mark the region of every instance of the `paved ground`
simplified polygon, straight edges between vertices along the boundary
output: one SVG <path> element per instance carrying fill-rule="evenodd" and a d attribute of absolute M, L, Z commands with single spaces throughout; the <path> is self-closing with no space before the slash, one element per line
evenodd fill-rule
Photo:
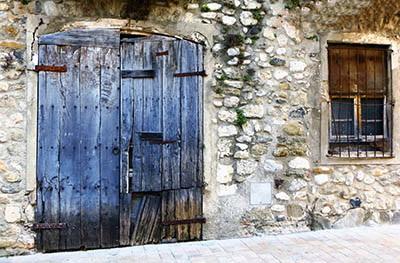
<path fill-rule="evenodd" d="M 265 262 L 270 263 L 301 263 L 305 262 L 320 263 L 346 262 L 373 263 L 400 263 L 400 225 L 367 228 L 359 228 L 340 230 L 329 230 L 286 235 L 226 240 L 157 245 L 151 245 L 134 247 L 76 252 L 45 254 L 5 258 L 0 258 L 0 263 L 61 263 L 65 262 L 76 263 L 111 263 L 116 262 L 120 263 L 135 262 L 141 263 L 172 262 L 227 262 L 232 263 L 236 262 L 247 263 Z"/>

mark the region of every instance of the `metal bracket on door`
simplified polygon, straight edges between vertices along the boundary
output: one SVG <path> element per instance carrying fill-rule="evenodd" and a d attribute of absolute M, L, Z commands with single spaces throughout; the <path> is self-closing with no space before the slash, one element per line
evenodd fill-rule
<path fill-rule="evenodd" d="M 38 230 L 43 230 L 60 229 L 65 229 L 67 228 L 67 224 L 65 223 L 36 223 L 30 228 L 35 231 Z"/>

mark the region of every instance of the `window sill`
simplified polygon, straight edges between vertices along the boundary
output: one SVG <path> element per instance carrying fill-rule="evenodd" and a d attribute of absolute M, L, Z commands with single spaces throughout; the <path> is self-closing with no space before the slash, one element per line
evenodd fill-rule
<path fill-rule="evenodd" d="M 366 157 L 341 157 L 328 155 L 322 156 L 321 161 L 320 159 L 319 165 L 400 165 L 400 160 L 394 156 L 384 156 L 386 157 L 381 156 L 373 157 L 373 153 L 370 158 L 370 156 Z"/>

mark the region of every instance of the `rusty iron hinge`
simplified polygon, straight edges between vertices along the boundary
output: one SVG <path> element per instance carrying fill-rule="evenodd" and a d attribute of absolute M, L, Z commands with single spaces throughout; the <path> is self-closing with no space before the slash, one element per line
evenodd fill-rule
<path fill-rule="evenodd" d="M 163 51 L 161 52 L 156 52 L 155 55 L 158 56 L 164 56 L 169 54 L 168 51 Z"/>
<path fill-rule="evenodd" d="M 67 67 L 65 65 L 61 66 L 47 65 L 38 65 L 36 66 L 35 67 L 35 71 L 43 71 L 60 72 L 65 72 L 67 71 Z"/>
<path fill-rule="evenodd" d="M 67 228 L 67 224 L 65 223 L 36 223 L 32 225 L 32 230 L 38 230 L 59 229 L 63 229 Z"/>
<path fill-rule="evenodd" d="M 165 226 L 170 225 L 189 224 L 196 223 L 202 223 L 202 224 L 206 223 L 206 218 L 202 217 L 204 218 L 187 219 L 181 220 L 163 221 L 162 224 L 163 225 Z"/>
<path fill-rule="evenodd" d="M 181 77 L 196 76 L 207 76 L 206 72 L 203 70 L 204 71 L 194 72 L 178 73 L 176 73 L 172 76 L 177 77 Z"/>

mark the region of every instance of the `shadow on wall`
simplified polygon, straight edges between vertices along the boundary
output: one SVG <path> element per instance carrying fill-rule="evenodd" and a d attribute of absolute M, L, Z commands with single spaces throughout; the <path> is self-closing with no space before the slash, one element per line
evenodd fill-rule
<path fill-rule="evenodd" d="M 109 17 L 115 17 L 132 19 L 137 20 L 147 20 L 152 12 L 158 9 L 163 11 L 165 13 L 169 13 L 172 9 L 177 7 L 182 6 L 189 1 L 183 0 L 116 0 L 81 0 L 79 2 L 82 13 L 90 16 Z"/>

